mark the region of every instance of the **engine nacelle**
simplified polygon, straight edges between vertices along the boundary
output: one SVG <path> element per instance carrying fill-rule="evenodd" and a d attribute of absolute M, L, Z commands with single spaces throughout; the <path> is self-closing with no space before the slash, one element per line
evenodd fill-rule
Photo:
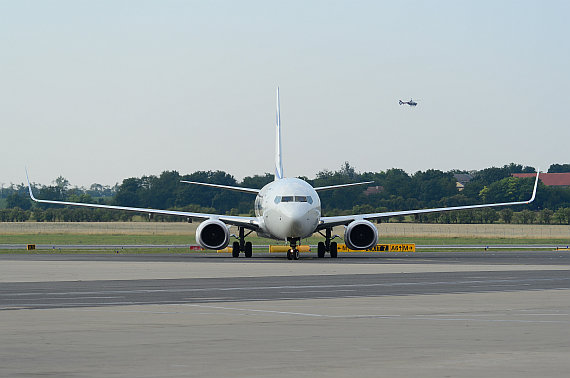
<path fill-rule="evenodd" d="M 358 250 L 362 250 L 371 248 L 377 244 L 378 240 L 378 230 L 370 221 L 364 220 L 358 220 L 352 222 L 346 227 L 344 237 L 345 243 L 349 249 Z"/>
<path fill-rule="evenodd" d="M 226 224 L 219 220 L 215 219 L 210 219 L 201 223 L 196 230 L 196 240 L 199 245 L 206 249 L 219 250 L 226 248 L 228 246 L 230 239 L 229 229 Z"/>

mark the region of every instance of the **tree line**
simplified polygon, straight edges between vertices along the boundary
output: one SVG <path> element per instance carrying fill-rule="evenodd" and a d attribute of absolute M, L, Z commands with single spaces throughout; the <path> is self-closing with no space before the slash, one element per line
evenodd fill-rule
<path fill-rule="evenodd" d="M 321 192 L 320 196 L 324 215 L 334 215 L 376 212 L 528 200 L 532 191 L 534 178 L 513 178 L 512 173 L 535 173 L 535 168 L 512 163 L 501 167 L 493 167 L 471 172 L 456 170 L 445 172 L 438 170 L 419 171 L 413 174 L 395 168 L 384 171 L 359 173 L 347 161 L 336 171 L 322 170 L 312 179 L 301 177 L 315 187 L 362 181 L 374 181 L 372 185 Z M 158 176 L 131 177 L 112 187 L 93 183 L 88 189 L 72 187 L 65 178 L 59 177 L 50 185 L 33 185 L 35 196 L 44 199 L 107 204 L 123 206 L 182 210 L 196 212 L 253 215 L 253 195 L 249 194 L 182 183 L 181 180 L 202 182 L 259 189 L 273 180 L 273 175 L 268 173 L 245 177 L 240 183 L 229 173 L 221 171 L 198 171 L 184 176 L 175 171 L 165 171 Z M 396 218 L 397 221 L 436 222 L 443 223 L 515 223 L 570 224 L 570 188 L 545 186 L 540 181 L 536 201 L 530 205 L 499 209 L 488 209 L 428 214 L 410 218 Z M 133 213 L 99 209 L 75 208 L 33 203 L 29 198 L 26 186 L 22 184 L 3 188 L 0 197 L 0 221 L 105 221 L 132 220 Z M 470 174 L 472 178 L 459 192 L 454 174 Z M 570 172 L 570 164 L 552 164 L 548 172 Z M 185 221 L 179 217 L 156 216 L 156 220 Z"/>

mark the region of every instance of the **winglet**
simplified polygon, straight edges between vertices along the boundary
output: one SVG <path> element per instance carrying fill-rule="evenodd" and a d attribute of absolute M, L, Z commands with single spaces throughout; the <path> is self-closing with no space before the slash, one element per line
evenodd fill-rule
<path fill-rule="evenodd" d="M 537 189 L 539 179 L 540 171 L 538 168 L 536 178 L 535 180 L 534 187 L 531 199 L 526 203 L 530 203 L 529 204 L 535 200 Z"/>
<path fill-rule="evenodd" d="M 37 200 L 34 196 L 32 190 L 31 184 L 29 178 L 27 168 L 25 168 L 27 183 L 28 183 L 28 187 L 30 196 L 33 201 L 37 201 Z"/>

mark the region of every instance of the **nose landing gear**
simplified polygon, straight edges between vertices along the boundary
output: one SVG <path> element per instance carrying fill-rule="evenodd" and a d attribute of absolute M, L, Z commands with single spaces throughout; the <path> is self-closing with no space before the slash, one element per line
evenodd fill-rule
<path fill-rule="evenodd" d="M 287 259 L 290 260 L 299 260 L 300 254 L 299 255 L 299 250 L 297 248 L 297 243 L 299 240 L 299 238 L 287 238 L 290 243 L 290 247 L 291 247 L 287 252 Z"/>

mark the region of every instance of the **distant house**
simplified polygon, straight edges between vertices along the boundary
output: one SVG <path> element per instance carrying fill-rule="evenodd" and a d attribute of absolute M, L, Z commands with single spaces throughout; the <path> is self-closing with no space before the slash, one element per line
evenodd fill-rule
<path fill-rule="evenodd" d="M 364 192 L 364 194 L 368 196 L 368 195 L 375 194 L 382 192 L 384 189 L 384 187 L 382 186 L 370 186 L 372 187 L 368 187 Z"/>
<path fill-rule="evenodd" d="M 570 173 L 540 173 L 539 177 L 543 184 L 547 186 L 570 187 Z M 536 177 L 536 173 L 516 173 L 511 175 L 514 177 L 524 178 L 527 177 Z"/>
<path fill-rule="evenodd" d="M 464 188 L 465 184 L 469 182 L 473 177 L 472 175 L 468 174 L 453 174 L 453 175 L 457 182 L 456 185 L 458 191 L 462 191 Z"/>

